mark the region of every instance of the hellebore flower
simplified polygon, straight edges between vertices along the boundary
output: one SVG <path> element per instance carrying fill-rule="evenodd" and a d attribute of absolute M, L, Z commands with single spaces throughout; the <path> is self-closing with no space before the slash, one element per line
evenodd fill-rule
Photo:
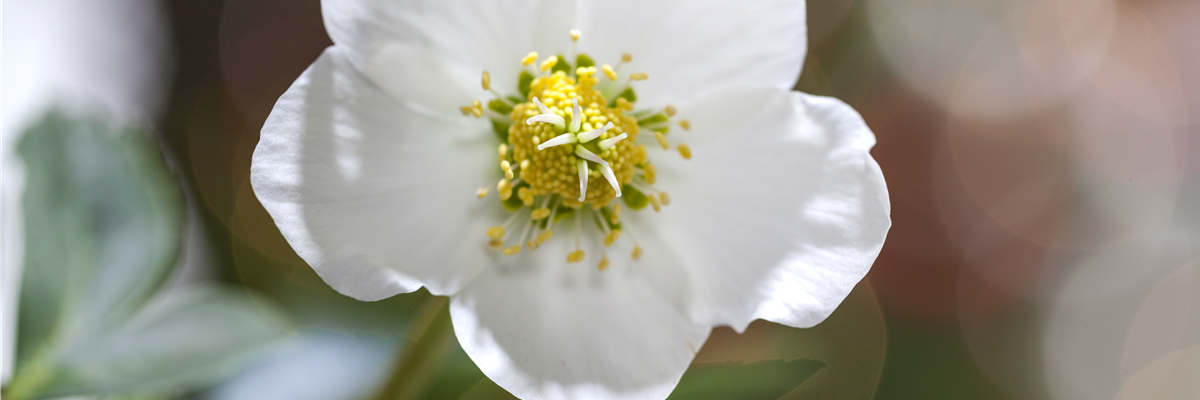
<path fill-rule="evenodd" d="M 321 3 L 327 29 L 334 42 L 279 100 L 265 124 L 252 162 L 252 188 L 292 246 L 334 290 L 364 301 L 376 300 L 426 287 L 432 294 L 451 296 L 450 311 L 458 341 L 486 376 L 521 398 L 666 398 L 715 325 L 729 325 L 740 331 L 757 317 L 795 327 L 811 327 L 827 317 L 869 269 L 890 226 L 888 196 L 881 171 L 868 152 L 875 138 L 855 111 L 838 100 L 791 92 L 806 53 L 805 6 L 802 1 L 418 1 L 326 0 Z"/>

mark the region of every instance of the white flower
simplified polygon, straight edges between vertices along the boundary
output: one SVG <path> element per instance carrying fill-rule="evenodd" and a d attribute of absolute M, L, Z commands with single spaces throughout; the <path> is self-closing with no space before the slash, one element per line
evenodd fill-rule
<path fill-rule="evenodd" d="M 887 193 L 881 172 L 868 153 L 875 139 L 856 112 L 838 100 L 791 92 L 807 49 L 803 1 L 506 1 L 502 2 L 327 0 L 321 3 L 327 29 L 334 42 L 279 100 L 265 125 L 252 163 L 252 184 L 259 198 L 295 250 L 337 291 L 361 300 L 376 300 L 426 287 L 433 294 L 451 296 L 451 315 L 459 343 L 490 379 L 521 398 L 665 398 L 715 325 L 729 325 L 740 331 L 757 317 L 796 327 L 809 327 L 826 318 L 871 267 L 890 225 Z M 502 96 L 516 95 L 516 111 L 508 115 L 483 106 L 496 96 L 480 87 L 482 71 L 488 71 L 485 85 Z M 655 191 L 670 191 L 670 204 L 658 212 L 630 209 L 639 194 L 656 200 Z M 541 77 L 528 98 L 517 93 L 521 70 Z M 630 83 L 637 93 L 632 112 L 613 98 Z M 600 151 L 599 142 L 628 135 L 598 156 L 603 164 L 575 150 Z M 580 100 L 581 115 L 565 100 L 603 95 L 608 105 Z M 586 145 L 580 144 L 606 120 L 617 124 Z M 577 70 L 575 54 L 587 54 L 598 68 Z M 492 122 L 510 124 L 503 147 Z M 575 166 L 593 177 L 582 194 Z M 559 60 L 573 65 L 561 76 L 548 74 Z M 537 95 L 550 106 L 545 112 L 530 101 Z M 491 193 L 518 209 L 511 215 Z M 533 146 L 565 134 L 553 147 Z M 571 126 L 576 114 L 589 119 L 581 126 Z"/>

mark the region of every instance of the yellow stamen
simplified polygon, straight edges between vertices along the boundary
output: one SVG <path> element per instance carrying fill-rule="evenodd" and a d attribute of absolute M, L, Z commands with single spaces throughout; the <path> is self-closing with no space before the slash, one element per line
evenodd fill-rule
<path fill-rule="evenodd" d="M 682 157 L 686 160 L 691 160 L 692 154 L 689 146 L 685 144 L 678 144 L 678 150 Z"/>
<path fill-rule="evenodd" d="M 601 69 L 606 76 L 611 80 L 615 81 L 618 77 L 612 67 L 608 64 L 603 64 Z"/>
<path fill-rule="evenodd" d="M 639 246 L 635 246 L 631 255 L 631 258 L 636 261 L 640 259 L 642 255 L 642 250 Z"/>
<path fill-rule="evenodd" d="M 488 193 L 488 189 L 486 188 L 478 188 L 476 194 L 478 199 L 481 199 L 485 198 Z"/>
<path fill-rule="evenodd" d="M 645 73 L 634 73 L 630 74 L 630 79 L 634 81 L 639 81 L 648 79 L 648 75 Z"/>
<path fill-rule="evenodd" d="M 503 244 L 502 241 L 493 239 L 488 242 L 489 247 L 494 250 L 499 250 Z"/>
<path fill-rule="evenodd" d="M 614 229 L 605 237 L 604 242 L 604 246 L 610 246 L 619 238 L 621 230 L 617 229 Z"/>
<path fill-rule="evenodd" d="M 473 108 L 470 106 L 463 106 L 459 108 L 463 116 L 469 116 L 473 114 Z"/>
<path fill-rule="evenodd" d="M 514 245 L 503 249 L 502 253 L 505 255 L 514 255 L 520 252 L 521 248 L 522 247 L 518 245 Z"/>
<path fill-rule="evenodd" d="M 609 266 L 609 261 L 607 257 L 608 256 L 604 256 L 597 266 L 598 270 L 602 271 L 606 270 Z"/>
<path fill-rule="evenodd" d="M 679 125 L 686 131 L 690 131 L 691 125 L 689 120 L 685 119 L 679 121 Z"/>
<path fill-rule="evenodd" d="M 491 226 L 486 232 L 488 236 L 492 239 L 500 239 L 505 233 L 505 229 L 500 226 Z"/>
<path fill-rule="evenodd" d="M 530 164 L 531 163 L 529 159 L 525 159 L 521 161 L 520 165 L 521 169 L 528 169 Z"/>
<path fill-rule="evenodd" d="M 549 216 L 551 210 L 547 208 L 539 208 L 531 212 L 531 220 L 540 220 Z"/>
<path fill-rule="evenodd" d="M 490 86 L 491 80 L 490 75 L 488 71 L 484 70 L 482 76 L 482 81 L 481 79 L 482 87 L 485 90 L 490 90 Z"/>
<path fill-rule="evenodd" d="M 497 189 L 499 197 L 503 201 L 507 200 L 511 197 L 512 193 L 512 189 L 511 182 L 507 179 L 501 179 L 497 185 Z"/>
<path fill-rule="evenodd" d="M 547 230 L 538 236 L 537 241 L 540 243 L 538 244 L 543 243 L 549 240 L 553 237 L 554 233 L 552 230 Z"/>
<path fill-rule="evenodd" d="M 649 184 L 654 184 L 656 181 L 656 167 L 653 165 L 647 165 L 645 169 L 645 173 L 644 180 Z"/>
<path fill-rule="evenodd" d="M 499 160 L 503 161 L 507 158 L 508 148 L 507 144 L 500 144 L 498 147 Z"/>
<path fill-rule="evenodd" d="M 521 65 L 526 66 L 530 65 L 537 60 L 538 56 L 538 52 L 531 52 L 521 60 Z"/>
<path fill-rule="evenodd" d="M 618 108 L 626 110 L 632 110 L 632 103 L 631 103 L 624 98 L 622 97 L 621 97 L 616 100 L 616 104 Z"/>
<path fill-rule="evenodd" d="M 503 171 L 507 171 L 511 170 L 511 166 L 510 162 L 506 160 L 503 160 L 500 162 L 500 166 Z"/>
<path fill-rule="evenodd" d="M 664 191 L 659 194 L 660 200 L 662 205 L 669 205 L 670 203 L 670 198 L 667 192 Z"/>
<path fill-rule="evenodd" d="M 577 41 L 580 37 L 581 35 L 581 31 L 577 29 L 571 29 L 569 32 L 571 38 L 573 42 Z"/>
<path fill-rule="evenodd" d="M 613 224 L 620 224 L 620 215 L 621 209 L 619 204 L 614 204 L 611 214 L 610 221 Z"/>
<path fill-rule="evenodd" d="M 631 62 L 632 58 L 632 57 L 631 53 L 623 53 L 621 57 L 621 62 L 626 63 Z"/>
<path fill-rule="evenodd" d="M 576 263 L 580 262 L 584 259 L 585 255 L 584 251 L 580 249 L 581 250 L 576 250 L 568 254 L 567 259 L 567 263 Z"/>
<path fill-rule="evenodd" d="M 475 100 L 473 101 L 472 110 L 472 114 L 477 118 L 478 118 L 482 117 L 483 111 L 481 102 L 479 100 Z"/>
<path fill-rule="evenodd" d="M 540 65 L 540 70 L 543 72 L 547 72 L 556 65 L 557 61 L 557 56 L 546 59 Z"/>
<path fill-rule="evenodd" d="M 655 134 L 655 138 L 660 146 L 665 150 L 669 149 L 669 143 L 665 136 L 662 132 L 657 132 L 656 130 Z"/>
<path fill-rule="evenodd" d="M 526 246 L 530 249 L 528 250 L 533 251 L 537 250 L 541 243 L 537 242 L 536 238 L 531 240 L 527 241 Z"/>
<path fill-rule="evenodd" d="M 677 113 L 677 109 L 672 105 L 668 105 L 665 109 L 665 113 L 668 117 L 672 117 L 673 116 Z"/>
<path fill-rule="evenodd" d="M 647 196 L 655 212 L 660 212 L 661 210 L 661 205 L 660 201 L 657 196 L 651 195 Z"/>

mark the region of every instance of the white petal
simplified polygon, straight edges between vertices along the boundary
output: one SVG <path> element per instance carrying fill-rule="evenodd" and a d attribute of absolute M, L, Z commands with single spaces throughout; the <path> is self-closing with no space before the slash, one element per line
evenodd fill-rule
<path fill-rule="evenodd" d="M 757 317 L 796 327 L 814 326 L 828 316 L 866 273 L 877 256 L 890 225 L 890 205 L 882 173 L 868 152 L 876 140 L 855 110 L 838 100 L 775 89 L 742 89 L 713 95 L 680 110 L 680 117 L 691 119 L 693 130 L 672 132 L 673 139 L 691 145 L 693 158 L 685 161 L 676 154 L 649 154 L 659 169 L 657 187 L 671 193 L 672 203 L 660 213 L 667 239 L 677 246 L 693 273 L 696 294 L 693 315 L 700 322 L 729 325 L 740 330 Z"/>
<path fill-rule="evenodd" d="M 519 60 L 532 50 L 548 55 L 560 53 L 570 48 L 568 34 L 574 13 L 574 1 L 545 1 L 529 0 L 494 2 L 458 0 L 395 1 L 373 0 L 323 0 L 322 13 L 328 33 L 336 45 L 345 47 L 351 62 L 395 96 L 419 109 L 452 115 L 459 105 L 468 104 L 474 98 L 491 98 L 480 86 L 481 71 L 488 69 L 497 92 L 515 95 Z"/>
<path fill-rule="evenodd" d="M 615 64 L 623 52 L 632 53 L 633 63 L 622 66 L 619 73 L 648 72 L 649 79 L 635 84 L 640 104 L 658 107 L 668 104 L 681 104 L 707 91 L 740 86 L 769 86 L 790 90 L 800 73 L 807 47 L 805 2 L 793 0 L 756 1 L 678 0 L 648 2 L 636 0 L 593 0 L 580 2 L 580 25 L 583 35 L 579 42 L 579 51 L 587 53 L 598 63 Z"/>
<path fill-rule="evenodd" d="M 610 267 L 604 271 L 596 270 L 600 255 L 598 247 L 601 238 L 591 234 L 583 240 L 587 257 L 582 263 L 569 264 L 564 261 L 574 241 L 566 228 L 535 252 L 504 258 L 452 298 L 451 309 L 455 332 L 464 350 L 489 378 L 518 397 L 526 399 L 663 399 L 671 392 L 711 330 L 709 326 L 692 322 L 686 317 L 676 282 L 687 279 L 667 247 L 658 245 L 646 231 L 645 256 L 636 263 L 629 259 L 631 248 L 623 241 L 609 248 Z M 591 233 L 595 226 L 584 222 Z"/>
<path fill-rule="evenodd" d="M 497 209 L 494 198 L 479 200 L 474 196 L 476 188 L 494 186 L 498 177 L 489 178 L 486 171 L 495 170 L 495 139 L 479 119 L 462 118 L 459 125 L 437 122 L 405 109 L 352 67 L 337 46 L 328 48 L 279 100 L 265 124 L 251 165 L 251 182 L 257 196 L 294 249 L 332 287 L 342 293 L 363 300 L 375 300 L 426 286 L 435 294 L 453 294 L 486 264 L 486 227 L 499 217 L 489 213 Z"/>

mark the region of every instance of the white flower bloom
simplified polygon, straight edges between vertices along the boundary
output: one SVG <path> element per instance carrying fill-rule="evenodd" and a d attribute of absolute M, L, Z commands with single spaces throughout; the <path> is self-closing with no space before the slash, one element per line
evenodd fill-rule
<path fill-rule="evenodd" d="M 460 344 L 488 377 L 521 398 L 664 398 L 670 393 L 715 324 L 742 330 L 757 317 L 796 327 L 809 327 L 826 318 L 871 267 L 890 225 L 887 192 L 880 169 L 868 153 L 875 139 L 856 112 L 838 100 L 791 92 L 806 50 L 804 2 L 792 1 L 506 1 L 502 2 L 327 0 L 321 5 L 333 43 L 279 100 L 266 123 L 253 158 L 251 184 L 293 248 L 337 291 L 362 300 L 376 300 L 425 287 L 434 294 L 451 296 L 451 316 Z M 521 71 L 535 78 L 527 95 L 519 89 Z M 593 68 L 579 68 L 578 53 L 594 59 Z M 637 94 L 615 100 L 628 87 Z"/>

